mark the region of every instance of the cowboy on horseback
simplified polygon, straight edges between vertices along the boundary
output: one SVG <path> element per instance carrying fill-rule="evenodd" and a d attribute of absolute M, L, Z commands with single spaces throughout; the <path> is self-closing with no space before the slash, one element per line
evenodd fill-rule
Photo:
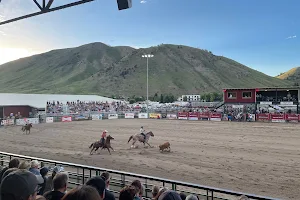
<path fill-rule="evenodd" d="M 145 140 L 146 140 L 145 129 L 144 131 L 143 126 L 141 126 L 140 130 L 140 134 L 143 135 L 144 139 Z"/>
<path fill-rule="evenodd" d="M 101 136 L 100 142 L 103 146 L 105 143 L 105 142 L 107 135 L 106 137 L 107 131 L 108 130 L 104 130 Z"/>

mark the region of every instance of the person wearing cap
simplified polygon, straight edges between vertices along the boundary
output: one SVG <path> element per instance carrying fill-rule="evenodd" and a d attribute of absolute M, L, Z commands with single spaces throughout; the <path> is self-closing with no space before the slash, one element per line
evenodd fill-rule
<path fill-rule="evenodd" d="M 52 175 L 47 178 L 46 184 L 44 192 L 45 193 L 49 191 L 52 191 L 53 189 L 53 180 L 56 174 L 60 172 L 61 172 L 61 168 L 57 166 L 56 166 L 53 168 Z"/>
<path fill-rule="evenodd" d="M 49 191 L 44 194 L 44 197 L 48 200 L 61 200 L 64 196 L 66 192 L 67 188 L 68 180 L 68 175 L 64 173 L 59 173 L 57 174 L 56 174 L 53 180 L 53 191 Z"/>
<path fill-rule="evenodd" d="M 105 143 L 106 138 L 107 134 L 107 130 L 104 130 L 101 136 L 101 137 L 100 141 L 103 146 Z"/>
<path fill-rule="evenodd" d="M 88 180 L 85 184 L 85 185 L 90 186 L 94 188 L 98 191 L 99 194 L 102 199 L 105 199 L 105 192 L 106 186 L 105 181 L 101 178 L 103 177 L 97 176 L 95 177 L 93 177 Z"/>
<path fill-rule="evenodd" d="M 12 168 L 18 168 L 19 164 L 19 160 L 17 158 L 13 158 L 15 159 L 10 160 L 8 167 L 3 168 L 0 174 L 0 182 L 1 184 L 3 174 L 9 169 Z"/>
<path fill-rule="evenodd" d="M 44 167 L 40 169 L 40 173 L 44 181 L 43 183 L 39 185 L 38 195 L 43 195 L 45 190 L 47 180 L 47 176 L 49 169 L 46 167 Z"/>
<path fill-rule="evenodd" d="M 26 170 L 18 170 L 16 171 L 11 173 L 6 176 L 3 180 L 0 186 L 0 196 L 1 200 L 35 200 L 36 198 L 37 193 L 38 183 L 36 176 L 30 172 Z"/>

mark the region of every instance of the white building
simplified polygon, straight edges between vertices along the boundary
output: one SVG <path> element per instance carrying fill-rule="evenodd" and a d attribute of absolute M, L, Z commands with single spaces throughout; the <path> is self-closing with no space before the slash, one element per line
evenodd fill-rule
<path fill-rule="evenodd" d="M 199 101 L 201 100 L 201 96 L 199 95 L 182 95 L 182 97 L 180 97 L 179 96 L 178 101 L 183 101 L 186 96 L 188 102 L 192 102 Z"/>

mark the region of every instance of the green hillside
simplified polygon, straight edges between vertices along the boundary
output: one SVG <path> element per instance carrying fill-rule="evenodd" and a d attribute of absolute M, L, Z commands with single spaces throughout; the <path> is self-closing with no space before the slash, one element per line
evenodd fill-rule
<path fill-rule="evenodd" d="M 282 80 L 269 76 L 247 67 L 233 60 L 220 56 L 216 56 L 207 51 L 180 45 L 174 45 L 166 44 L 148 48 L 140 49 L 136 49 L 129 47 L 111 47 L 101 43 L 93 43 L 74 48 L 55 50 L 49 52 L 10 62 L 0 66 L 0 84 L 2 85 L 0 92 L 33 93 L 53 93 L 76 94 L 121 95 L 125 96 L 138 95 L 146 96 L 146 59 L 141 56 L 146 53 L 154 54 L 154 58 L 149 59 L 149 93 L 152 95 L 157 92 L 162 93 L 173 93 L 174 95 L 191 94 L 198 94 L 204 92 L 221 92 L 221 88 L 254 87 L 278 87 L 291 85 L 290 81 Z"/>

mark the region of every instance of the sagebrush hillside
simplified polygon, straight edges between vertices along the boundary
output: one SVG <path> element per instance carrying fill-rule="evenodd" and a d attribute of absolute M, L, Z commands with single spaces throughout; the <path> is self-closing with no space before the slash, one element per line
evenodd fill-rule
<path fill-rule="evenodd" d="M 115 47 L 111 47 L 101 43 L 93 43 L 74 48 L 54 50 L 49 52 L 21 59 L 4 64 L 0 66 L 0 81 L 1 87 L 0 92 L 35 93 L 53 93 L 76 94 L 95 94 L 108 96 L 113 95 L 119 95 L 126 96 L 137 95 L 146 96 L 146 59 L 141 56 L 146 53 L 154 54 L 154 58 L 149 59 L 149 92 L 151 96 L 155 93 L 171 93 L 175 95 L 190 94 L 197 94 L 205 92 L 221 92 L 222 88 L 236 88 L 245 87 L 249 88 L 258 87 L 273 87 L 288 86 L 292 84 L 288 81 L 268 76 L 262 73 L 247 67 L 233 60 L 220 56 L 216 56 L 207 51 L 180 45 L 174 45 L 166 44 L 148 48 L 136 49 L 124 46 Z"/>

